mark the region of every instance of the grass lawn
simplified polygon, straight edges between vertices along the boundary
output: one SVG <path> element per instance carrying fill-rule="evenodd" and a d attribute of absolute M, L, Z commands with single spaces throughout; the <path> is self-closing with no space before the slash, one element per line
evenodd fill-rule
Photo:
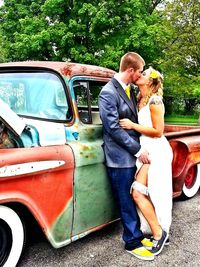
<path fill-rule="evenodd" d="M 166 116 L 165 119 L 165 123 L 178 124 L 182 124 L 195 125 L 199 125 L 200 122 L 198 122 L 198 116 L 181 115 L 173 115 L 169 116 Z"/>

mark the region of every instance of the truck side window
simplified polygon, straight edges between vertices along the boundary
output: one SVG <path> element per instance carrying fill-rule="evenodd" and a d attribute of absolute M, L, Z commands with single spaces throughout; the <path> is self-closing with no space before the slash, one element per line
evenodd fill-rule
<path fill-rule="evenodd" d="M 88 124 L 101 124 L 100 115 L 99 117 L 98 98 L 99 94 L 102 88 L 106 83 L 107 82 L 90 80 L 88 81 L 84 81 L 76 80 L 73 84 L 74 91 L 80 119 L 83 123 Z"/>
<path fill-rule="evenodd" d="M 97 81 L 90 81 L 89 84 L 90 95 L 91 109 L 92 123 L 95 124 L 102 124 L 102 122 L 100 118 L 99 112 L 98 101 L 98 97 L 100 92 L 102 88 L 106 83 L 107 82 Z"/>
<path fill-rule="evenodd" d="M 81 121 L 86 124 L 91 123 L 91 118 L 89 108 L 89 99 L 88 82 L 86 81 L 75 81 L 73 85 L 75 96 L 76 101 L 78 109 L 79 116 Z"/>

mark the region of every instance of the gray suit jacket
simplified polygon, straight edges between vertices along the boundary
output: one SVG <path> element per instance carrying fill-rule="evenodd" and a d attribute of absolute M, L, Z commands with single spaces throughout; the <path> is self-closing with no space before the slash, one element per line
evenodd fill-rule
<path fill-rule="evenodd" d="M 123 129 L 119 126 L 119 120 L 123 118 L 127 118 L 137 123 L 138 121 L 136 105 L 136 100 L 133 92 L 131 92 L 131 101 L 127 96 L 123 88 L 115 78 L 112 78 L 103 88 L 100 93 L 99 98 L 99 107 L 100 115 L 103 125 L 103 147 L 105 155 L 106 161 L 106 165 L 109 167 L 122 168 L 126 168 L 135 166 L 136 159 L 134 155 L 139 151 L 141 147 L 139 143 L 139 133 L 133 130 L 129 130 Z"/>

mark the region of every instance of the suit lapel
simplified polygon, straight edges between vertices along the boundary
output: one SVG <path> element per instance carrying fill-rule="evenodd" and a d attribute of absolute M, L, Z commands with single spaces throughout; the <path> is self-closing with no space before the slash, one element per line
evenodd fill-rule
<path fill-rule="evenodd" d="M 111 80 L 114 86 L 117 91 L 127 104 L 133 112 L 135 115 L 137 119 L 137 115 L 136 102 L 134 99 L 132 89 L 131 92 L 131 99 L 129 99 L 125 92 L 125 91 L 120 84 L 115 78 L 111 78 L 113 79 Z"/>

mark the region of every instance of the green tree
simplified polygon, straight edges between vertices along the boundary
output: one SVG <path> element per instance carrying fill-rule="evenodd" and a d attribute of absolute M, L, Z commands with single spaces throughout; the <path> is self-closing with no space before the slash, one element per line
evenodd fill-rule
<path fill-rule="evenodd" d="M 0 16 L 1 26 L 3 34 L 3 41 L 4 47 L 7 51 L 8 56 L 8 60 L 15 61 L 19 60 L 36 59 L 49 59 L 51 55 L 53 48 L 49 43 L 50 39 L 47 31 L 46 30 L 48 27 L 48 22 L 45 18 L 41 16 L 41 6 L 44 1 L 42 0 L 35 1 L 29 0 L 23 1 L 5 0 L 3 5 L 0 9 Z"/>
<path fill-rule="evenodd" d="M 160 65 L 166 75 L 166 86 L 167 90 L 166 94 L 170 100 L 172 96 L 176 104 L 172 110 L 176 111 L 177 107 L 181 113 L 194 114 L 194 112 L 199 112 L 198 108 L 200 104 L 200 2 L 195 0 L 174 0 L 167 3 L 164 11 L 160 12 L 162 15 L 161 27 L 163 27 L 165 34 L 161 39 L 163 50 L 163 57 L 160 63 Z M 174 104 L 173 100 L 171 103 Z"/>
<path fill-rule="evenodd" d="M 15 61 L 18 60 L 68 60 L 85 63 L 98 64 L 116 69 L 118 68 L 118 61 L 122 54 L 130 50 L 138 52 L 143 55 L 149 64 L 158 57 L 159 51 L 159 45 L 156 38 L 154 24 L 159 21 L 159 16 L 154 10 L 161 0 L 121 0 L 117 1 L 111 0 L 102 0 L 98 1 L 94 0 L 87 1 L 79 0 L 41 0 L 37 1 L 29 0 L 5 0 L 5 5 L 0 8 L 1 25 L 4 35 L 4 44 L 9 56 L 9 60 Z"/>
<path fill-rule="evenodd" d="M 1 31 L 1 27 L 0 30 L 0 62 L 5 62 L 6 60 L 6 51 L 3 47 L 3 35 Z"/>

